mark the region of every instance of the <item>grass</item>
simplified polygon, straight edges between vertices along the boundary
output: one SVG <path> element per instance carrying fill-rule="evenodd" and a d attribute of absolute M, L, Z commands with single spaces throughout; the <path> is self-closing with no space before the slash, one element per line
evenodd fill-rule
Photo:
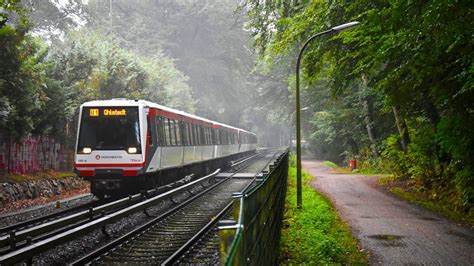
<path fill-rule="evenodd" d="M 289 173 L 289 185 L 287 193 L 284 218 L 284 223 L 282 232 L 281 253 L 280 262 L 284 264 L 331 264 L 335 263 L 340 264 L 367 264 L 368 260 L 365 253 L 359 249 L 358 242 L 352 235 L 349 226 L 339 218 L 335 209 L 329 200 L 321 194 L 315 191 L 307 182 L 314 178 L 310 176 L 303 171 L 303 181 L 304 183 L 302 192 L 303 200 L 303 209 L 296 209 L 296 180 L 295 175 L 296 169 L 290 166 Z"/>
<path fill-rule="evenodd" d="M 327 166 L 332 168 L 338 172 L 347 174 L 351 174 L 352 173 L 348 167 L 341 167 L 330 161 L 324 161 L 323 164 Z"/>
<path fill-rule="evenodd" d="M 394 178 L 390 176 L 388 177 L 383 177 L 378 180 L 378 183 L 388 189 L 392 193 L 400 198 L 417 205 L 441 214 L 451 219 L 474 227 L 474 212 L 467 213 L 457 210 L 448 202 L 440 200 L 436 200 L 431 197 L 429 191 L 420 192 L 413 189 L 408 182 L 402 182 L 394 179 Z"/>
<path fill-rule="evenodd" d="M 381 173 L 376 169 L 362 168 L 364 169 L 357 169 L 352 172 L 351 171 L 349 167 L 343 167 L 339 166 L 334 163 L 330 161 L 325 161 L 322 163 L 327 166 L 332 168 L 336 171 L 340 173 L 348 174 L 352 174 L 371 175 L 380 175 Z"/>

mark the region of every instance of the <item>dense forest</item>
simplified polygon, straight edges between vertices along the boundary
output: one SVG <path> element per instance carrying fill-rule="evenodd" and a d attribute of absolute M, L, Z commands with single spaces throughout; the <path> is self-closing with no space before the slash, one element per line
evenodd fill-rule
<path fill-rule="evenodd" d="M 365 1 L 258 1 L 148 1 L 102 0 L 36 1 L 3 0 L 0 9 L 0 134 L 21 138 L 28 135 L 51 134 L 70 139 L 76 123 L 77 108 L 83 101 L 121 97 L 145 99 L 258 132 L 261 145 L 286 145 L 293 129 L 294 117 L 295 64 L 298 52 L 305 40 L 317 33 L 350 21 L 360 21 L 359 25 L 348 30 L 322 36 L 310 44 L 304 55 L 301 75 L 303 136 L 310 144 L 309 148 L 318 158 L 341 162 L 356 158 L 366 167 L 395 174 L 397 178 L 411 180 L 417 189 L 430 191 L 433 198 L 447 200 L 457 209 L 471 211 L 474 203 L 474 136 L 473 43 L 472 32 L 474 22 L 472 1 Z"/>
<path fill-rule="evenodd" d="M 78 0 L 60 1 L 25 1 L 10 0 L 2 1 L 0 40 L 1 44 L 0 96 L 0 133 L 19 139 L 27 135 L 50 134 L 72 141 L 77 120 L 78 106 L 88 100 L 118 98 L 145 99 L 212 119 L 258 132 L 266 139 L 278 141 L 267 144 L 278 145 L 282 135 L 287 136 L 286 122 L 279 121 L 278 116 L 261 111 L 272 105 L 264 101 L 266 88 L 281 86 L 282 92 L 287 93 L 285 82 L 255 67 L 255 53 L 249 45 L 249 33 L 244 28 L 246 16 L 244 11 L 238 9 L 238 3 L 226 2 L 209 3 L 170 1 L 103 1 L 99 0 L 83 1 Z M 279 113 L 285 114 L 291 104 L 286 103 Z"/>
<path fill-rule="evenodd" d="M 249 12 L 248 28 L 252 29 L 255 48 L 259 53 L 260 61 L 270 68 L 294 68 L 297 54 L 305 40 L 317 33 L 350 21 L 360 21 L 360 25 L 345 31 L 320 37 L 310 44 L 303 57 L 302 106 L 310 107 L 303 119 L 310 122 L 304 129 L 304 134 L 310 141 L 313 152 L 321 157 L 335 160 L 342 159 L 359 158 L 367 166 L 395 174 L 399 178 L 412 180 L 418 190 L 430 190 L 432 198 L 448 200 L 455 208 L 467 211 L 472 209 L 474 201 L 474 94 L 473 35 L 474 21 L 472 1 L 348 1 L 267 1 L 247 0 L 246 7 Z M 288 75 L 288 85 L 294 89 L 294 75 Z"/>

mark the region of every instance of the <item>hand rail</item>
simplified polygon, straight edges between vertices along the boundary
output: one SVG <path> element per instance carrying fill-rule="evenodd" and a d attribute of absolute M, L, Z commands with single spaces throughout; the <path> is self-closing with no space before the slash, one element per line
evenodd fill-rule
<path fill-rule="evenodd" d="M 286 151 L 278 157 L 274 164 L 270 166 L 270 173 L 264 173 L 263 178 L 258 181 L 257 185 L 244 192 L 243 194 L 235 195 L 234 208 L 236 223 L 229 225 L 227 220 L 225 225 L 219 226 L 221 241 L 221 246 L 225 246 L 221 251 L 221 263 L 226 265 L 241 264 L 276 264 L 277 244 L 280 237 L 280 231 L 282 219 L 287 182 L 288 158 L 288 151 Z M 234 230 L 232 241 L 229 241 L 229 236 Z"/>

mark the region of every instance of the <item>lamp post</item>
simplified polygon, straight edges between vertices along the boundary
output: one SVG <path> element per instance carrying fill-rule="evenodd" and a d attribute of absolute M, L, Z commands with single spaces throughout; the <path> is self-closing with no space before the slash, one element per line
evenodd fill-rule
<path fill-rule="evenodd" d="M 290 116 L 289 129 L 290 132 L 289 137 L 289 149 L 291 152 L 292 148 L 292 140 L 293 136 L 294 116 L 296 113 L 296 109 L 295 112 L 294 110 Z M 305 111 L 310 109 L 311 108 L 307 106 L 300 109 L 300 111 Z"/>
<path fill-rule="evenodd" d="M 296 138 L 297 142 L 296 144 L 297 166 L 297 208 L 302 208 L 302 188 L 301 165 L 301 133 L 300 100 L 299 77 L 299 72 L 301 59 L 304 51 L 310 42 L 319 36 L 333 32 L 337 32 L 354 26 L 360 23 L 357 21 L 355 21 L 340 25 L 339 25 L 330 29 L 316 34 L 307 39 L 300 51 L 297 59 L 296 68 Z"/>

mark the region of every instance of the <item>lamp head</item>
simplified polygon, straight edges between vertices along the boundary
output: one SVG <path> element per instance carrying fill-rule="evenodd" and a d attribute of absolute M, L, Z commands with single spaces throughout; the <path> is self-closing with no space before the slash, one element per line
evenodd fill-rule
<path fill-rule="evenodd" d="M 358 21 L 355 21 L 351 22 L 339 25 L 332 28 L 333 31 L 339 31 L 347 29 L 357 25 L 361 22 Z"/>

